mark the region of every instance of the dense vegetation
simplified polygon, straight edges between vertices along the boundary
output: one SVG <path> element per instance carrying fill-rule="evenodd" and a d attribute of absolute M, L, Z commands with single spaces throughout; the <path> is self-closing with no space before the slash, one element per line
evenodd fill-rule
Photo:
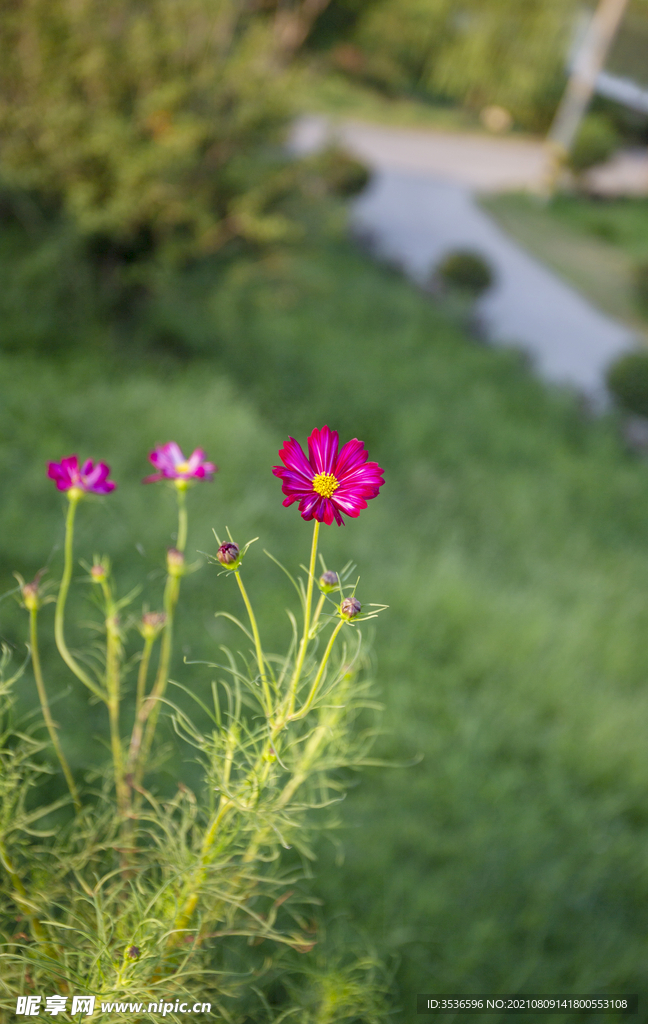
<path fill-rule="evenodd" d="M 311 225 L 308 245 L 194 267 L 142 303 L 135 319 L 99 326 L 88 357 L 4 355 L 2 362 L 2 582 L 7 591 L 14 568 L 26 574 L 59 557 L 60 501 L 44 474 L 44 459 L 73 451 L 109 459 L 123 486 L 91 514 L 104 522 L 104 543 L 126 588 L 130 566 L 143 559 L 155 576 L 166 529 L 151 525 L 150 503 L 166 499 L 139 486 L 146 446 L 174 437 L 188 447 L 201 443 L 222 468 L 216 482 L 194 493 L 190 550 L 209 548 L 211 526 L 226 523 L 242 537 L 263 534 L 275 555 L 306 554 L 307 538 L 294 509 L 284 510 L 269 468 L 286 433 L 299 437 L 323 421 L 362 439 L 387 473 L 384 491 L 357 522 L 325 531 L 328 564 L 344 561 L 351 550 L 362 568 L 361 597 L 391 605 L 376 639 L 376 675 L 386 709 L 381 753 L 406 767 L 373 770 L 346 802 L 340 839 L 344 862 L 320 847 L 315 885 L 325 900 L 324 918 L 342 917 L 368 949 L 374 945 L 392 968 L 398 1020 L 413 1021 L 416 991 L 645 990 L 646 889 L 645 676 L 648 475 L 644 465 L 622 453 L 612 422 L 589 422 L 570 398 L 550 394 L 527 374 L 515 355 L 490 351 L 467 340 L 406 284 L 352 252 L 331 223 L 324 229 Z M 227 636 L 210 616 L 214 598 L 235 612 L 237 597 L 205 567 L 186 582 L 192 599 L 180 627 L 187 656 Z M 247 560 L 264 607 L 264 626 L 279 635 L 286 629 L 273 568 L 259 552 Z M 88 721 L 81 732 L 71 719 L 64 729 L 78 771 L 96 722 Z M 2 606 L 2 636 L 20 647 L 20 614 L 7 599 Z M 154 352 L 163 325 L 183 354 Z M 39 310 L 39 323 L 49 316 L 61 328 L 56 310 Z"/>
<path fill-rule="evenodd" d="M 101 4 L 1 2 L 0 124 L 2 155 L 0 343 L 0 554 L 0 636 L 19 653 L 25 640 L 24 615 L 12 601 L 15 569 L 28 578 L 44 565 L 61 567 L 61 501 L 45 474 L 45 461 L 71 453 L 109 460 L 120 486 L 109 501 L 80 510 L 77 547 L 88 552 L 90 512 L 124 591 L 145 571 L 154 589 L 174 520 L 170 495 L 141 487 L 147 450 L 174 437 L 187 451 L 200 444 L 221 468 L 216 481 L 191 493 L 190 554 L 210 549 L 212 528 L 230 527 L 242 541 L 261 533 L 268 548 L 285 562 L 307 557 L 307 534 L 295 509 L 284 510 L 271 468 L 281 441 L 327 423 L 346 437 L 359 436 L 385 471 L 385 489 L 356 522 L 324 531 L 327 562 L 340 566 L 352 554 L 361 567 L 361 598 L 391 605 L 375 638 L 375 673 L 386 713 L 379 753 L 395 765 L 366 773 L 341 810 L 340 848 L 321 845 L 314 869 L 333 943 L 321 942 L 312 956 L 323 961 L 351 942 L 382 958 L 391 974 L 395 1018 L 413 1023 L 415 994 L 422 991 L 645 991 L 648 804 L 645 769 L 648 545 L 646 465 L 623 452 L 613 419 L 591 422 L 572 396 L 546 391 L 516 356 L 478 346 L 392 271 L 372 265 L 344 241 L 344 215 L 326 196 L 363 176 L 331 153 L 325 166 L 289 167 L 278 145 L 290 111 L 290 57 L 308 42 L 356 78 L 392 91 L 510 106 L 520 124 L 543 125 L 553 106 L 562 55 L 555 45 L 573 5 L 549 2 L 408 0 L 273 3 L 149 4 L 120 0 L 105 35 Z M 208 684 L 201 670 L 182 663 L 231 638 L 212 606 L 238 612 L 236 591 L 205 565 L 186 580 L 187 599 L 178 624 L 181 651 L 172 670 L 200 695 Z M 626 208 L 567 201 L 549 212 L 644 256 L 645 234 Z M 287 585 L 255 545 L 247 560 L 267 635 L 285 640 Z M 82 773 L 102 720 L 71 690 L 78 710 L 60 724 L 74 772 Z M 158 772 L 159 791 L 198 779 L 188 749 L 175 747 L 179 755 Z M 52 647 L 43 651 L 53 691 L 71 684 Z M 28 672 L 20 686 L 23 712 L 36 704 Z M 214 35 L 203 30 L 214 10 L 223 16 Z M 154 501 L 168 511 L 167 524 L 150 513 Z M 181 51 L 168 42 L 178 29 L 187 43 Z"/>

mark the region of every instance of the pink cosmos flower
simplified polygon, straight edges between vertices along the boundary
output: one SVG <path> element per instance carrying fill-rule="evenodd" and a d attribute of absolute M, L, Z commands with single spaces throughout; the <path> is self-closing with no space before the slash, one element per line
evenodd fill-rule
<path fill-rule="evenodd" d="M 330 525 L 334 518 L 339 525 L 343 525 L 342 512 L 351 517 L 357 517 L 362 509 L 366 508 L 368 500 L 377 496 L 384 482 L 382 469 L 374 462 L 367 462 L 367 453 L 362 442 L 356 439 L 349 440 L 338 453 L 339 434 L 325 426 L 320 430 L 315 428 L 308 439 L 309 458 L 294 438 L 289 439 L 279 453 L 284 466 L 273 466 L 273 474 L 282 479 L 282 490 L 286 497 L 282 504 L 287 507 L 297 500 L 302 517 L 306 520 L 315 519 Z"/>
<path fill-rule="evenodd" d="M 156 482 L 165 478 L 187 484 L 193 480 L 202 479 L 211 480 L 217 471 L 217 467 L 212 463 L 204 460 L 204 451 L 197 448 L 187 460 L 179 447 L 174 441 L 158 447 L 148 456 L 158 472 L 144 479 L 144 483 Z"/>
<path fill-rule="evenodd" d="M 80 470 L 76 454 L 62 459 L 60 463 L 48 462 L 48 477 L 55 481 L 57 488 L 61 491 L 69 491 L 74 488 L 86 493 L 107 494 L 116 488 L 116 484 L 107 479 L 110 472 L 109 466 L 103 462 L 99 462 L 95 466 L 91 460 L 86 460 Z"/>

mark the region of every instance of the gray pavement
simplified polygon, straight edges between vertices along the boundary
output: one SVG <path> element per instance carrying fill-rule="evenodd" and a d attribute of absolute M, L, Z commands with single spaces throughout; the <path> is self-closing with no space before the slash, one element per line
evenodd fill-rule
<path fill-rule="evenodd" d="M 354 203 L 351 220 L 355 229 L 370 240 L 377 254 L 399 265 L 416 281 L 423 284 L 443 255 L 454 248 L 471 248 L 483 254 L 495 269 L 496 285 L 479 301 L 478 313 L 490 341 L 523 349 L 545 380 L 577 389 L 599 407 L 605 403 L 604 373 L 609 363 L 636 343 L 632 330 L 595 309 L 583 296 L 509 238 L 477 204 L 475 193 L 535 187 L 544 173 L 544 152 L 539 143 L 427 132 L 414 132 L 348 123 L 336 129 L 336 138 L 368 162 L 375 172 L 371 185 Z M 299 122 L 291 143 L 296 151 L 305 152 L 319 148 L 330 133 L 325 121 L 310 117 Z"/>

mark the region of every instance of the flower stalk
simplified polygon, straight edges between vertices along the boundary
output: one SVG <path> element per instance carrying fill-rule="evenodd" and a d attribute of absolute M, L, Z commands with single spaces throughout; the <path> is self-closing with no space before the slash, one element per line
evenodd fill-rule
<path fill-rule="evenodd" d="M 304 717 L 308 714 L 318 690 L 337 637 L 342 627 L 345 623 L 345 619 L 340 619 L 330 637 L 319 667 L 306 701 L 300 710 L 290 716 L 290 721 L 296 721 Z"/>
<path fill-rule="evenodd" d="M 38 608 L 35 601 L 29 608 L 30 624 L 30 645 L 33 671 L 44 721 L 67 783 L 76 811 L 80 812 L 82 807 L 77 788 L 66 758 L 62 749 L 58 735 L 57 727 L 52 718 L 41 666 L 38 640 L 37 623 Z"/>
<path fill-rule="evenodd" d="M 256 619 L 254 612 L 245 587 L 241 578 L 240 570 L 234 571 L 238 586 L 247 610 L 255 645 L 256 658 L 266 707 L 266 713 L 269 720 L 271 718 L 273 705 L 269 686 L 260 636 Z"/>
<path fill-rule="evenodd" d="M 101 582 L 105 603 L 106 647 L 106 676 L 107 706 L 109 715 L 110 733 L 118 811 L 121 818 L 126 817 L 128 806 L 129 790 L 125 780 L 124 759 L 120 728 L 121 664 L 122 650 L 118 615 L 111 588 L 106 577 Z"/>
<path fill-rule="evenodd" d="M 168 681 L 168 674 L 173 648 L 173 630 L 175 609 L 179 598 L 181 577 L 184 573 L 184 550 L 187 538 L 187 514 L 184 489 L 177 489 L 178 511 L 178 519 L 177 548 L 169 550 L 167 558 L 167 574 L 163 602 L 165 619 L 161 642 L 159 663 L 154 684 L 149 695 L 143 698 L 137 710 L 130 743 L 127 771 L 127 775 L 136 789 L 141 786 L 149 753 L 151 749 L 163 698 Z"/>
<path fill-rule="evenodd" d="M 293 715 L 297 691 L 310 637 L 312 598 L 316 564 L 320 522 L 315 519 L 313 534 L 304 608 L 304 628 L 293 675 L 290 684 L 288 710 L 288 719 Z"/>
<path fill-rule="evenodd" d="M 96 696 L 102 701 L 106 701 L 106 696 L 72 655 L 69 650 L 65 638 L 65 610 L 73 569 L 74 525 L 77 506 L 83 495 L 83 491 L 77 487 L 73 487 L 68 490 L 69 503 L 66 519 L 64 551 L 64 567 L 55 608 L 55 639 L 58 650 L 63 660 L 78 679 Z"/>

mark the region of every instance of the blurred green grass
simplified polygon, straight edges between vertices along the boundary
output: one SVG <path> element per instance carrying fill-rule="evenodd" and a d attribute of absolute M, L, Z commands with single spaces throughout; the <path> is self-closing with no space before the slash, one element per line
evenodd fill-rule
<path fill-rule="evenodd" d="M 298 109 L 307 114 L 319 113 L 334 118 L 349 118 L 402 127 L 423 128 L 447 131 L 484 131 L 475 112 L 459 106 L 452 101 L 440 102 L 410 95 L 389 95 L 337 71 L 323 69 L 313 62 L 294 69 Z"/>
<path fill-rule="evenodd" d="M 648 200 L 642 199 L 593 200 L 583 196 L 563 194 L 557 196 L 548 204 L 531 195 L 507 194 L 481 198 L 481 203 L 506 231 L 537 257 L 560 273 L 602 310 L 625 321 L 642 335 L 648 336 L 646 319 L 635 297 L 634 280 L 634 263 L 648 259 Z"/>
<path fill-rule="evenodd" d="M 77 556 L 105 550 L 112 555 L 124 591 L 143 570 L 153 593 L 161 592 L 163 555 L 175 525 L 171 493 L 140 484 L 150 446 L 175 437 L 187 450 L 200 444 L 221 467 L 216 481 L 191 492 L 190 551 L 215 549 L 210 527 L 230 526 L 236 539 L 262 536 L 246 560 L 248 588 L 258 596 L 271 646 L 287 634 L 288 586 L 261 552 L 262 545 L 290 564 L 306 559 L 310 532 L 294 508 L 284 509 L 270 468 L 288 432 L 303 442 L 313 426 L 327 422 L 346 438 L 359 435 L 385 470 L 385 488 L 356 522 L 325 531 L 323 550 L 331 568 L 353 557 L 360 569 L 359 599 L 390 604 L 375 633 L 376 679 L 385 708 L 380 754 L 402 764 L 423 755 L 415 766 L 368 770 L 342 807 L 344 861 L 324 842 L 314 884 L 332 917 L 343 916 L 369 935 L 395 969 L 395 1019 L 414 1023 L 417 991 L 648 992 L 646 965 L 648 886 L 647 690 L 648 469 L 621 449 L 613 419 L 591 421 L 575 399 L 535 382 L 517 354 L 491 350 L 467 339 L 424 297 L 388 269 L 372 265 L 331 227 L 292 250 L 199 265 L 153 289 L 133 320 L 104 328 L 120 335 L 120 348 L 54 357 L 7 354 L 0 363 L 0 464 L 4 498 L 0 515 L 0 583 L 9 590 L 12 569 L 31 574 L 50 558 L 54 577 L 61 564 L 62 502 L 45 476 L 45 461 L 73 452 L 110 461 L 121 487 L 108 500 L 81 508 Z M 238 643 L 228 626 L 213 619 L 214 609 L 239 610 L 228 580 L 206 566 L 186 581 L 180 653 L 211 658 L 220 642 Z M 78 769 L 103 721 L 97 708 L 82 719 L 77 691 L 64 730 Z M 25 625 L 8 599 L 0 606 L 2 634 L 19 648 Z M 206 692 L 211 673 L 177 663 L 173 671 L 198 693 Z M 184 353 L 182 359 L 154 353 L 161 342 Z M 171 762 L 160 784 L 169 785 L 179 765 Z"/>

